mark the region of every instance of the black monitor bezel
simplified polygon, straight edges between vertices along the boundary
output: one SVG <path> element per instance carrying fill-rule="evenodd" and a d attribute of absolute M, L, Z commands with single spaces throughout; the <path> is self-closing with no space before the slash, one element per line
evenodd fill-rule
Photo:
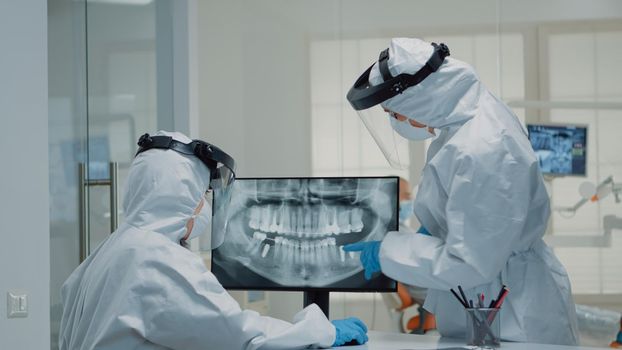
<path fill-rule="evenodd" d="M 302 292 L 310 291 L 319 292 L 354 292 L 358 293 L 393 292 L 397 292 L 397 281 L 392 279 L 385 275 L 383 277 L 393 282 L 393 288 L 368 289 L 362 288 L 334 288 L 312 287 L 250 287 L 228 286 L 223 284 L 223 287 L 228 290 L 237 290 L 241 291 L 250 290 L 277 291 Z M 387 179 L 395 179 L 397 192 L 395 198 L 395 212 L 399 214 L 399 176 L 322 176 L 316 177 L 313 176 L 309 177 L 239 177 L 235 180 L 276 180 L 299 179 Z M 396 229 L 389 231 L 398 231 L 399 227 L 399 215 L 395 215 L 394 222 L 392 226 Z M 210 252 L 210 272 L 213 273 L 214 261 L 213 248 Z M 212 205 L 214 204 L 212 199 Z"/>
<path fill-rule="evenodd" d="M 530 145 L 534 151 L 533 146 L 531 142 L 529 127 L 531 126 L 554 127 L 558 128 L 562 127 L 566 127 L 585 128 L 585 172 L 582 174 L 578 174 L 574 173 L 566 174 L 547 172 L 542 171 L 542 175 L 553 178 L 560 177 L 558 178 L 567 177 L 588 177 L 588 148 L 589 126 L 588 124 L 562 123 L 550 123 L 526 123 L 525 128 L 527 132 Z"/>

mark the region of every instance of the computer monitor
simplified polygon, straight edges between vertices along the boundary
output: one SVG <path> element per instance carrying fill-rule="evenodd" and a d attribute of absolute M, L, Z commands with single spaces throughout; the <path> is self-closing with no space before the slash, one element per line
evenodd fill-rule
<path fill-rule="evenodd" d="M 587 126 L 573 125 L 554 125 L 528 124 L 527 127 L 531 144 L 538 158 L 540 167 L 543 174 L 555 176 L 586 176 L 587 140 Z"/>
<path fill-rule="evenodd" d="M 392 292 L 396 290 L 396 282 L 380 274 L 369 280 L 365 280 L 358 254 L 345 252 L 341 249 L 343 245 L 356 242 L 382 239 L 388 232 L 398 230 L 398 177 L 339 177 L 335 178 L 237 178 L 233 186 L 228 213 L 228 223 L 224 240 L 221 246 L 212 251 L 211 270 L 226 289 L 304 291 L 309 292 L 349 291 L 370 292 Z"/>

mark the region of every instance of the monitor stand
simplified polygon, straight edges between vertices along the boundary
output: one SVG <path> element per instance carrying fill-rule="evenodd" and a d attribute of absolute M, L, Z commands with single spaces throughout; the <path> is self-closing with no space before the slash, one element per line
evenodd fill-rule
<path fill-rule="evenodd" d="M 327 318 L 329 318 L 329 291 L 304 291 L 304 307 L 314 303 L 318 305 Z"/>

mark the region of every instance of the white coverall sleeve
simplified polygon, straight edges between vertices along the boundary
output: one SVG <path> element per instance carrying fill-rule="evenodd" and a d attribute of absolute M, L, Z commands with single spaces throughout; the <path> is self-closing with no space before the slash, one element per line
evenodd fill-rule
<path fill-rule="evenodd" d="M 447 192 L 447 201 L 445 211 L 448 232 L 445 241 L 440 238 L 417 234 L 390 232 L 383 240 L 380 251 L 380 262 L 382 271 L 388 276 L 405 283 L 429 288 L 447 290 L 460 285 L 467 289 L 492 281 L 504 267 L 518 239 L 522 233 L 528 210 L 530 195 L 530 176 L 534 169 L 530 169 L 512 159 L 506 152 L 499 152 L 487 160 L 488 166 L 469 157 L 459 160 L 450 171 L 454 174 L 446 184 L 436 184 Z M 436 198 L 425 198 L 432 201 Z"/>
<path fill-rule="evenodd" d="M 152 262 L 140 269 L 145 276 L 140 279 L 154 283 L 142 283 L 135 296 L 140 298 L 141 314 L 136 315 L 141 325 L 135 328 L 149 341 L 172 349 L 250 350 L 259 349 L 296 349 L 312 347 L 330 347 L 335 339 L 335 328 L 316 305 L 311 305 L 295 315 L 292 323 L 264 316 L 250 310 L 241 310 L 238 303 L 227 293 L 212 273 L 205 268 L 200 261 L 184 264 Z"/>

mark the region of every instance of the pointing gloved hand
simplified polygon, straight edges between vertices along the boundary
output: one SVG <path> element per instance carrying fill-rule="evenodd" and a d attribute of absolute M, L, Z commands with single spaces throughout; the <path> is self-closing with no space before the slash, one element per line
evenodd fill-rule
<path fill-rule="evenodd" d="M 359 344 L 363 344 L 368 341 L 367 328 L 365 324 L 359 319 L 355 317 L 351 317 L 341 320 L 334 320 L 330 322 L 335 326 L 336 332 L 336 337 L 333 346 L 341 346 L 345 344 L 353 341 Z"/>
<path fill-rule="evenodd" d="M 380 272 L 381 270 L 379 259 L 379 253 L 381 241 L 367 241 L 365 242 L 359 242 L 343 246 L 344 251 L 348 252 L 361 251 L 360 258 L 361 263 L 365 270 L 365 277 L 367 280 L 371 279 L 372 274 L 376 272 Z"/>

